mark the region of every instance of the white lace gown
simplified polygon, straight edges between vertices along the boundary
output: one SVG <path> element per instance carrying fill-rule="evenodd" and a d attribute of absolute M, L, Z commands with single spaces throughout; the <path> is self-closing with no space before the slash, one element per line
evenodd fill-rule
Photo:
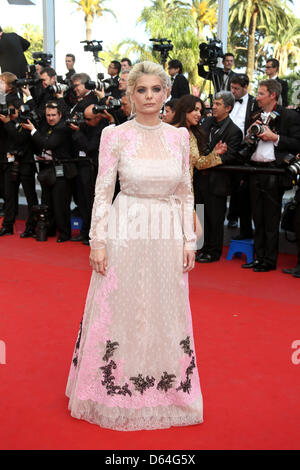
<path fill-rule="evenodd" d="M 163 122 L 156 126 L 148 127 L 133 120 L 116 127 L 105 128 L 102 134 L 99 157 L 99 171 L 97 180 L 90 235 L 92 248 L 106 248 L 108 259 L 107 273 L 105 277 L 93 271 L 83 316 L 72 360 L 66 391 L 72 416 L 110 429 L 127 431 L 164 428 L 202 423 L 203 405 L 196 360 L 188 291 L 188 275 L 183 273 L 183 246 L 189 249 L 195 249 L 195 236 L 193 228 L 193 200 L 189 169 L 189 136 L 186 129 L 173 127 Z M 121 191 L 111 206 L 117 172 L 120 179 Z"/>

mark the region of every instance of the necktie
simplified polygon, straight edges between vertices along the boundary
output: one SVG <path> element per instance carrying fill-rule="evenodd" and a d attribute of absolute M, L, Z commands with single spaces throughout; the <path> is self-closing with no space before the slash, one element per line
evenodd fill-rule
<path fill-rule="evenodd" d="M 238 102 L 242 104 L 243 102 L 243 98 L 239 99 L 236 99 L 235 102 Z"/>

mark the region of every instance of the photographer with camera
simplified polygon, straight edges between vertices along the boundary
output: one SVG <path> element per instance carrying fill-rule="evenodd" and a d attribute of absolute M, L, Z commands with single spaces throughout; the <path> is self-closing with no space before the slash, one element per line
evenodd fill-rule
<path fill-rule="evenodd" d="M 204 203 L 204 243 L 202 248 L 196 257 L 196 262 L 207 263 L 213 262 L 219 260 L 222 254 L 224 233 L 224 223 L 225 217 L 227 196 L 232 192 L 232 182 L 229 174 L 217 172 L 213 170 L 205 171 L 201 171 L 194 169 L 194 190 L 196 203 Z M 212 109 L 213 116 L 206 119 L 201 126 L 207 137 L 207 155 L 213 150 L 218 142 L 226 143 L 227 147 L 227 151 L 220 156 L 223 164 L 236 164 L 239 160 L 238 152 L 242 139 L 242 131 L 233 122 L 230 117 L 230 113 L 234 105 L 235 100 L 231 92 L 222 91 L 216 94 Z"/>
<path fill-rule="evenodd" d="M 95 93 L 94 89 L 90 89 L 85 87 L 90 82 L 90 78 L 88 74 L 84 73 L 75 73 L 71 78 L 71 79 L 76 96 L 77 102 L 70 111 L 70 115 L 73 116 L 77 113 L 83 113 L 84 111 L 89 105 L 98 103 L 98 99 Z"/>
<path fill-rule="evenodd" d="M 190 90 L 188 81 L 183 74 L 183 68 L 182 64 L 179 60 L 173 59 L 168 62 L 168 72 L 171 78 L 171 82 L 172 86 L 171 91 L 171 99 L 178 99 L 182 96 L 190 94 Z"/>
<path fill-rule="evenodd" d="M 39 156 L 38 158 L 40 169 L 38 177 L 42 187 L 42 203 L 48 205 L 50 218 L 52 225 L 57 227 L 59 231 L 57 242 L 64 242 L 70 239 L 71 231 L 70 219 L 71 185 L 72 179 L 76 177 L 77 173 L 76 165 L 71 162 L 64 163 L 64 159 L 71 159 L 73 155 L 72 142 L 69 129 L 62 118 L 62 110 L 57 102 L 52 101 L 47 103 L 45 109 L 46 122 L 37 130 L 34 124 L 29 120 L 21 125 L 31 132 L 31 137 Z"/>
<path fill-rule="evenodd" d="M 253 238 L 252 223 L 251 207 L 249 185 L 249 179 L 247 175 L 233 174 L 231 176 L 234 189 L 230 197 L 230 203 L 227 218 L 229 228 L 233 228 L 238 226 L 238 218 L 240 218 L 240 234 L 232 238 L 237 240 Z M 249 81 L 249 77 L 244 74 L 236 74 L 231 81 L 231 91 L 235 99 L 234 107 L 230 114 L 232 121 L 240 128 L 244 135 L 246 134 L 251 122 L 250 120 L 253 113 L 258 111 L 258 105 L 254 97 L 248 93 Z"/>
<path fill-rule="evenodd" d="M 73 241 L 81 241 L 84 245 L 89 245 L 89 234 L 96 179 L 98 171 L 98 159 L 99 147 L 102 131 L 109 123 L 107 117 L 112 120 L 113 118 L 109 116 L 107 112 L 100 113 L 94 110 L 95 106 L 90 104 L 84 111 L 84 124 L 79 126 L 71 123 L 70 127 L 73 131 L 72 139 L 74 144 L 75 151 L 75 155 L 78 159 L 77 168 L 78 173 L 76 178 L 79 210 L 82 218 L 82 227 L 79 236 L 71 239 Z"/>
<path fill-rule="evenodd" d="M 275 79 L 260 81 L 256 100 L 262 111 L 254 117 L 255 121 L 248 130 L 246 138 L 250 143 L 248 149 L 251 165 L 260 168 L 275 168 L 284 166 L 287 154 L 296 154 L 300 147 L 300 123 L 297 113 L 278 105 L 278 99 L 281 93 L 281 85 Z M 292 188 L 292 178 L 288 174 L 283 177 L 272 174 L 265 174 L 255 173 L 250 175 L 250 190 L 252 211 L 255 228 L 254 243 L 256 259 L 251 263 L 241 265 L 245 268 L 252 268 L 256 272 L 266 272 L 276 269 L 279 240 L 279 226 L 281 217 L 282 199 L 285 189 Z"/>
<path fill-rule="evenodd" d="M 35 187 L 35 176 L 36 168 L 34 163 L 33 150 L 30 133 L 28 130 L 23 129 L 22 124 L 23 120 L 22 113 L 23 102 L 19 99 L 15 98 L 8 107 L 9 111 L 8 115 L 0 114 L 0 120 L 3 124 L 3 128 L 5 133 L 5 143 L 7 164 L 3 165 L 4 177 L 5 204 L 3 225 L 0 231 L 0 236 L 9 234 L 13 234 L 13 228 L 18 210 L 18 200 L 20 183 L 22 184 L 28 207 L 28 214 L 25 231 L 21 234 L 21 238 L 27 238 L 35 235 L 35 222 L 32 213 L 32 207 L 38 203 Z"/>
<path fill-rule="evenodd" d="M 28 96 L 28 88 L 21 87 L 23 92 L 27 98 L 27 103 L 31 108 L 35 110 L 40 120 L 45 121 L 45 106 L 49 101 L 56 102 L 60 107 L 60 108 L 65 116 L 68 111 L 68 107 L 65 102 L 64 97 L 63 99 L 64 94 L 63 90 L 56 86 L 56 71 L 50 67 L 46 67 L 41 70 L 40 75 L 41 82 L 42 86 L 42 92 L 33 95 L 29 92 Z"/>
<path fill-rule="evenodd" d="M 110 93 L 113 98 L 119 99 L 120 97 L 119 84 L 119 75 L 121 71 L 121 64 L 119 61 L 113 60 L 109 65 L 107 72 L 110 76 L 110 84 L 109 88 L 106 89 L 106 92 Z"/>
<path fill-rule="evenodd" d="M 200 44 L 200 61 L 198 65 L 198 75 L 204 79 L 212 81 L 213 83 L 215 93 L 223 90 L 226 91 L 231 91 L 230 85 L 231 81 L 235 74 L 232 70 L 234 63 L 234 56 L 232 53 L 228 52 L 223 55 L 221 41 L 217 40 L 210 40 L 208 44 L 204 43 Z M 217 66 L 217 60 L 223 56 L 223 68 Z M 204 66 L 208 66 L 209 70 L 205 70 Z"/>

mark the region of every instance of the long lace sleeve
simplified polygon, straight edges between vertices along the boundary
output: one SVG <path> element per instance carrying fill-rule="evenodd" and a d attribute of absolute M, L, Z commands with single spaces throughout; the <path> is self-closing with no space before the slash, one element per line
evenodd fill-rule
<path fill-rule="evenodd" d="M 92 249 L 98 249 L 105 248 L 108 228 L 108 218 L 114 192 L 119 158 L 117 127 L 108 127 L 103 130 L 100 143 L 99 156 L 99 167 L 95 189 L 95 195 L 92 213 L 91 227 L 89 235 L 90 237 L 90 245 Z"/>
<path fill-rule="evenodd" d="M 190 160 L 191 170 L 195 167 L 199 170 L 203 170 L 209 168 L 222 164 L 222 160 L 217 154 L 214 150 L 207 155 L 200 155 L 197 143 L 196 137 L 192 134 L 190 137 Z"/>
<path fill-rule="evenodd" d="M 191 185 L 190 168 L 189 155 L 190 153 L 189 136 L 188 130 L 184 128 L 180 128 L 177 130 L 181 132 L 182 150 L 182 180 L 177 186 L 175 194 L 181 199 L 182 207 L 182 225 L 184 240 L 184 247 L 188 250 L 196 250 L 196 235 L 194 231 L 194 221 L 193 217 L 194 205 L 194 198 Z"/>

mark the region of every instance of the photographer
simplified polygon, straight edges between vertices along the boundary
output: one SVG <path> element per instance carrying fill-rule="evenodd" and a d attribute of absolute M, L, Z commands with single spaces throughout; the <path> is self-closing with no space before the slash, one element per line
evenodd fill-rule
<path fill-rule="evenodd" d="M 270 59 L 267 59 L 265 68 L 266 70 L 266 74 L 268 77 L 268 79 L 273 79 L 278 81 L 281 85 L 282 89 L 281 94 L 278 100 L 278 104 L 283 105 L 281 106 L 287 107 L 288 105 L 288 82 L 285 80 L 279 78 L 278 75 L 280 64 L 278 60 L 273 58 L 268 58 Z"/>
<path fill-rule="evenodd" d="M 171 78 L 171 82 L 172 86 L 171 91 L 171 99 L 178 99 L 182 96 L 190 94 L 190 90 L 188 81 L 183 74 L 183 68 L 182 64 L 179 60 L 173 59 L 168 62 L 168 72 Z"/>
<path fill-rule="evenodd" d="M 230 193 L 232 189 L 231 179 L 228 173 L 222 173 L 211 170 L 209 171 L 201 171 L 194 169 L 194 190 L 196 203 L 204 203 L 204 243 L 202 248 L 196 257 L 196 262 L 207 263 L 213 262 L 219 260 L 222 253 L 224 233 L 224 223 L 227 197 Z M 207 137 L 207 150 L 206 154 L 210 153 L 220 141 L 227 144 L 227 150 L 225 154 L 220 155 L 223 164 L 233 164 L 239 161 L 238 151 L 242 140 L 242 132 L 233 122 L 230 118 L 230 113 L 234 105 L 234 98 L 231 92 L 222 91 L 216 94 L 212 109 L 213 116 L 206 119 L 201 126 Z"/>
<path fill-rule="evenodd" d="M 293 275 L 293 277 L 300 278 L 300 181 L 298 177 L 298 187 L 295 196 L 296 204 L 297 202 L 293 223 L 296 236 L 297 254 L 297 265 L 293 268 L 284 269 L 282 270 L 284 273 Z"/>
<path fill-rule="evenodd" d="M 73 116 L 77 113 L 83 113 L 84 111 L 89 105 L 98 103 L 98 98 L 94 91 L 86 88 L 85 84 L 90 81 L 89 75 L 85 73 L 77 73 L 72 76 L 71 79 L 75 93 L 77 98 L 77 102 L 71 110 L 70 115 Z"/>
<path fill-rule="evenodd" d="M 212 60 L 212 66 L 209 65 L 209 69 L 207 72 L 203 66 L 207 64 L 204 60 L 200 60 L 198 67 L 198 72 L 199 76 L 207 80 L 211 80 L 213 82 L 215 94 L 216 93 L 223 90 L 226 91 L 231 91 L 230 84 L 231 86 L 231 81 L 235 74 L 232 70 L 232 68 L 234 65 L 234 55 L 228 52 L 224 55 L 222 63 L 223 63 L 223 68 L 217 67 L 216 68 L 217 58 L 221 56 L 217 55 L 214 62 Z"/>
<path fill-rule="evenodd" d="M 78 205 L 82 220 L 82 228 L 79 236 L 71 239 L 73 241 L 81 241 L 84 245 L 89 245 L 89 234 L 96 179 L 98 171 L 98 161 L 99 147 L 102 131 L 110 123 L 104 116 L 109 117 L 108 113 L 104 114 L 100 113 L 93 113 L 94 105 L 90 105 L 85 109 L 84 114 L 85 124 L 79 126 L 73 123 L 69 124 L 70 128 L 74 131 L 72 137 L 75 149 L 76 156 L 78 159 L 77 168 L 78 172 L 76 181 L 77 185 L 78 201 Z"/>
<path fill-rule="evenodd" d="M 249 146 L 250 164 L 257 167 L 274 168 L 283 166 L 286 155 L 290 153 L 295 155 L 300 149 L 300 123 L 298 115 L 292 110 L 287 109 L 277 104 L 278 99 L 281 93 L 281 85 L 275 79 L 260 81 L 257 96 L 257 102 L 262 111 L 256 118 L 256 122 L 248 129 L 247 138 L 255 141 Z M 243 268 L 252 268 L 256 272 L 263 272 L 275 270 L 278 256 L 279 232 L 279 227 L 281 215 L 282 198 L 285 190 L 292 188 L 292 179 L 287 174 L 284 178 L 271 174 L 250 174 L 250 190 L 252 211 L 255 228 L 254 242 L 256 258 L 253 263 L 244 264 Z"/>
<path fill-rule="evenodd" d="M 9 33 L 3 32 L 0 26 L 0 66 L 2 72 L 10 72 L 14 74 L 19 77 L 25 77 L 27 68 L 27 62 L 24 53 L 30 46 L 30 42 L 24 38 L 13 32 Z"/>
<path fill-rule="evenodd" d="M 41 70 L 40 75 L 42 86 L 42 92 L 35 95 L 33 100 L 32 96 L 28 92 L 26 88 L 22 89 L 23 92 L 27 98 L 27 102 L 36 112 L 41 120 L 45 121 L 45 106 L 49 101 L 56 102 L 60 107 L 60 108 L 65 116 L 68 112 L 68 108 L 63 97 L 63 92 L 56 93 L 54 87 L 56 83 L 56 71 L 50 67 L 46 67 Z"/>
<path fill-rule="evenodd" d="M 64 159 L 69 159 L 73 157 L 70 131 L 62 119 L 62 111 L 57 102 L 48 102 L 46 106 L 45 116 L 47 121 L 37 130 L 32 122 L 21 124 L 24 128 L 30 130 L 33 142 L 39 152 L 40 171 L 38 177 L 41 183 L 42 189 L 42 203 L 48 206 L 50 215 L 50 219 L 54 218 L 55 225 L 60 232 L 56 242 L 64 242 L 70 239 L 71 232 L 70 219 L 71 185 L 71 181 L 77 175 L 76 164 L 68 162 L 63 163 Z"/>
<path fill-rule="evenodd" d="M 13 234 L 13 228 L 18 210 L 18 194 L 21 182 L 28 205 L 28 216 L 25 231 L 21 234 L 21 238 L 27 238 L 35 235 L 35 222 L 32 215 L 32 207 L 38 203 L 35 187 L 35 174 L 36 168 L 34 162 L 33 151 L 30 132 L 22 127 L 22 120 L 20 112 L 23 102 L 16 98 L 8 107 L 10 112 L 7 116 L 0 114 L 0 120 L 3 124 L 4 131 L 6 135 L 6 152 L 7 164 L 3 165 L 4 177 L 5 205 L 3 225 L 0 231 L 0 236 L 8 234 Z"/>

